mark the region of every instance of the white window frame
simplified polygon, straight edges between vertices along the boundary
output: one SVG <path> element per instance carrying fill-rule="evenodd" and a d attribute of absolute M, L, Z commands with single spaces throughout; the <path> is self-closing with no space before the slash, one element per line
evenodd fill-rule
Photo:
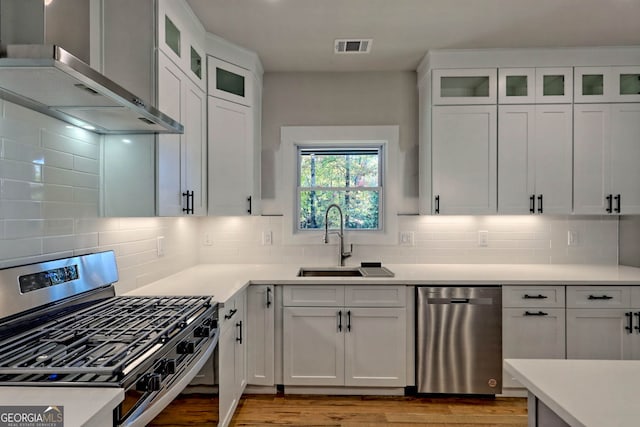
<path fill-rule="evenodd" d="M 383 172 L 381 185 L 383 189 L 381 195 L 382 207 L 379 213 L 381 229 L 377 230 L 345 230 L 345 241 L 349 243 L 362 244 L 397 244 L 397 209 L 399 201 L 398 160 L 399 126 L 286 126 L 281 128 L 280 166 L 277 170 L 277 181 L 283 209 L 283 244 L 323 244 L 324 230 L 298 230 L 298 148 L 345 147 L 361 148 L 376 146 L 382 147 L 381 166 Z"/>

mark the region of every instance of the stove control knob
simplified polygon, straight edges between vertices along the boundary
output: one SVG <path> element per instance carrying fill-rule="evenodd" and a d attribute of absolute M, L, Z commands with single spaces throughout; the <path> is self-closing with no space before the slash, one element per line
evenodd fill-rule
<path fill-rule="evenodd" d="M 193 354 L 195 351 L 195 346 L 193 342 L 191 341 L 183 341 L 178 344 L 177 349 L 177 353 L 180 354 Z"/>
<path fill-rule="evenodd" d="M 150 392 L 159 391 L 161 387 L 161 375 L 157 373 L 151 374 L 146 374 L 141 377 L 138 381 L 136 385 L 136 390 L 143 392 Z"/>
<path fill-rule="evenodd" d="M 210 328 L 205 326 L 201 326 L 194 329 L 194 337 L 199 338 L 207 338 L 210 334 Z"/>
<path fill-rule="evenodd" d="M 161 360 L 160 360 L 154 372 L 163 376 L 173 374 L 175 373 L 176 364 L 175 363 L 175 359 L 163 359 Z"/>
<path fill-rule="evenodd" d="M 166 370 L 166 374 L 175 374 L 176 370 L 176 363 L 175 359 L 166 359 L 166 366 L 165 364 Z"/>

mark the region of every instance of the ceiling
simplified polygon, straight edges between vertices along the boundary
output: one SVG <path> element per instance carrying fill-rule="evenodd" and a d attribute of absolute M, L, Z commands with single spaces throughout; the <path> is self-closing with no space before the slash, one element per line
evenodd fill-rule
<path fill-rule="evenodd" d="M 375 70 L 415 70 L 426 51 L 436 49 L 607 46 L 640 45 L 640 0 L 187 0 L 206 30 L 258 53 L 266 71 L 352 71 Z M 371 54 L 339 55 L 333 54 L 333 41 L 338 38 L 373 38 Z"/>

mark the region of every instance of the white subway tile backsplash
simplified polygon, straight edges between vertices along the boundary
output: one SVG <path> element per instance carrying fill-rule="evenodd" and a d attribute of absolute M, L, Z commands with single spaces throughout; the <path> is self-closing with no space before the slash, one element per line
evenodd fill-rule
<path fill-rule="evenodd" d="M 0 200 L 30 200 L 35 201 L 42 200 L 44 184 L 39 183 L 35 183 L 23 181 L 18 181 L 7 179 L 2 179 L 0 182 Z"/>
<path fill-rule="evenodd" d="M 42 217 L 41 203 L 34 201 L 15 201 L 11 200 L 7 201 L 0 200 L 0 218 L 7 219 L 41 219 Z"/>
<path fill-rule="evenodd" d="M 90 141 L 78 139 L 58 134 L 51 133 L 50 131 L 44 130 L 42 132 L 42 143 L 44 148 L 46 148 L 83 157 L 94 159 L 99 159 L 99 144 L 96 140 Z"/>
<path fill-rule="evenodd" d="M 8 160 L 0 159 L 0 178 L 4 178 L 30 182 L 42 182 L 42 165 L 12 160 Z"/>
<path fill-rule="evenodd" d="M 44 235 L 47 236 L 64 235 L 73 234 L 74 230 L 74 223 L 73 219 L 52 219 L 50 220 L 44 220 Z"/>
<path fill-rule="evenodd" d="M 5 220 L 5 233 L 4 238 L 9 239 L 16 239 L 42 236 L 44 233 L 44 220 Z"/>
<path fill-rule="evenodd" d="M 99 173 L 99 164 L 97 160 L 78 156 L 73 156 L 73 169 L 77 171 L 84 172 L 89 174 L 98 175 Z"/>

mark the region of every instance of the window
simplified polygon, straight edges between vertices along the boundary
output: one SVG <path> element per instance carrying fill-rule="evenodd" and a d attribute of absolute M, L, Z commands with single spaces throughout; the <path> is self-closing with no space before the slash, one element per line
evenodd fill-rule
<path fill-rule="evenodd" d="M 298 218 L 297 224 L 298 230 L 312 230 L 325 228 L 325 213 L 330 204 L 337 204 L 343 211 L 345 229 L 360 230 L 381 230 L 382 198 L 382 167 L 384 163 L 382 159 L 383 146 L 359 147 L 310 147 L 298 146 L 297 206 Z M 330 210 L 329 225 L 339 224 L 339 213 L 335 210 Z"/>
<path fill-rule="evenodd" d="M 371 245 L 397 243 L 398 214 L 400 187 L 397 170 L 399 154 L 399 126 L 282 126 L 281 131 L 281 146 L 274 167 L 276 174 L 276 199 L 263 201 L 263 208 L 266 212 L 283 215 L 283 244 L 324 245 L 324 219 L 327 207 L 332 203 L 338 204 L 343 210 L 345 225 L 345 237 L 348 243 Z M 337 209 L 331 209 L 329 219 L 329 228 L 336 229 L 339 225 L 339 215 Z"/>

